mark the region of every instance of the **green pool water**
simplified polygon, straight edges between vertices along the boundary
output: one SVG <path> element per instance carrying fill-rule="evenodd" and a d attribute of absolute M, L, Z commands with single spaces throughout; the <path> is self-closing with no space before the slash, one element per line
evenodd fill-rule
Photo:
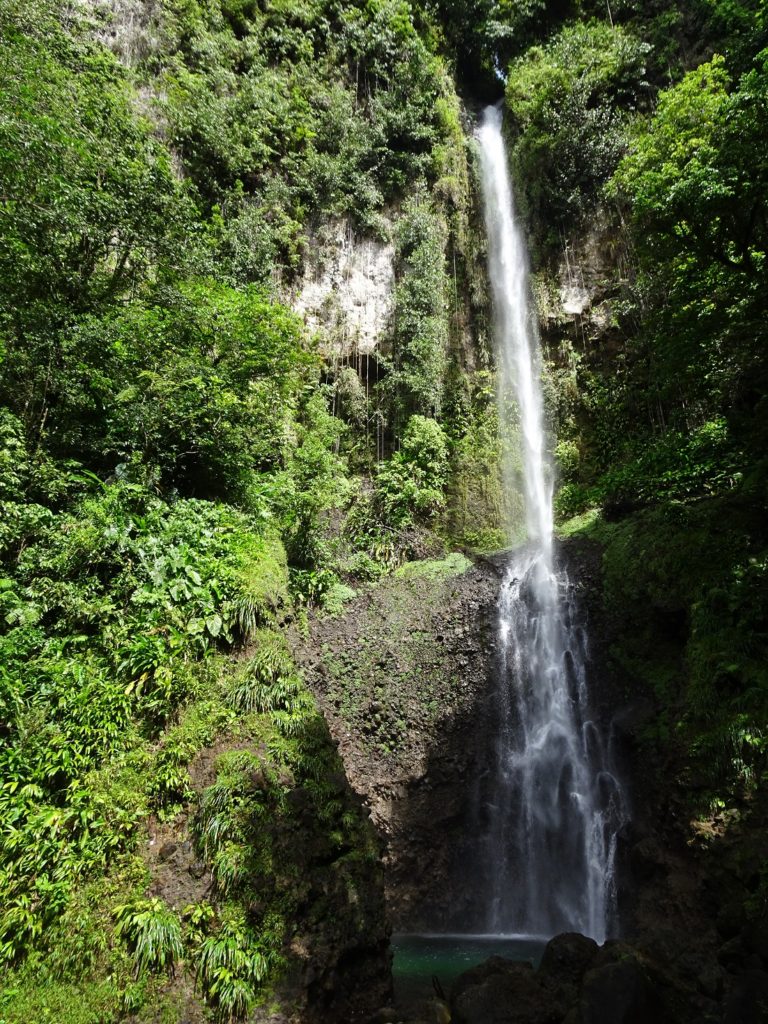
<path fill-rule="evenodd" d="M 446 996 L 450 993 L 450 986 L 460 974 L 495 955 L 522 962 L 530 961 L 534 967 L 538 965 L 548 938 L 536 936 L 394 934 L 392 939 L 395 1000 L 398 1006 L 406 1006 L 434 996 L 432 978 L 437 978 Z"/>

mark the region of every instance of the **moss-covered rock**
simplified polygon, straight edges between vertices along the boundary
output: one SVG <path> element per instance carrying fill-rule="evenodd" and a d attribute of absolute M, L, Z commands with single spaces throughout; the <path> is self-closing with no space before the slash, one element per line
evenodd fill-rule
<path fill-rule="evenodd" d="M 494 649 L 495 610 L 499 571 L 491 560 L 472 564 L 464 555 L 454 553 L 441 560 L 406 563 L 391 576 L 361 591 L 346 606 L 342 616 L 313 618 L 301 655 L 307 676 L 329 722 L 352 785 L 363 798 L 376 828 L 386 843 L 385 863 L 388 911 L 395 929 L 434 927 L 460 914 L 461 896 L 452 882 L 454 865 L 472 798 L 468 780 L 482 751 L 483 706 Z"/>

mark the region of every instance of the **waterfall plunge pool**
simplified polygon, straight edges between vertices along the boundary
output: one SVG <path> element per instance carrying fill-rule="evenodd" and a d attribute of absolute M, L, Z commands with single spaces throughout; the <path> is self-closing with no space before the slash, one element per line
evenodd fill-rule
<path fill-rule="evenodd" d="M 437 978 L 446 996 L 450 995 L 450 988 L 459 975 L 493 956 L 499 956 L 519 962 L 530 962 L 537 968 L 550 936 L 517 935 L 429 934 L 393 934 L 391 944 L 394 956 L 393 971 L 395 1002 L 398 1007 L 406 1007 L 434 996 L 432 978 Z"/>

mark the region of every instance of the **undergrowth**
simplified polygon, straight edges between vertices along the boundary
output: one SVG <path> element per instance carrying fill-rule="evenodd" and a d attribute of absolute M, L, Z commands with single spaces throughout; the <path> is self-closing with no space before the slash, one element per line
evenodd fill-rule
<path fill-rule="evenodd" d="M 185 701 L 165 726 L 136 727 L 130 743 L 108 752 L 82 783 L 91 797 L 82 820 L 77 859 L 66 858 L 72 829 L 54 827 L 73 812 L 66 806 L 59 819 L 49 811 L 49 832 L 27 832 L 47 841 L 35 850 L 8 843 L 5 854 L 16 852 L 23 867 L 33 858 L 51 858 L 58 883 L 57 902 L 25 903 L 22 889 L 4 909 L 9 981 L 0 1000 L 0 1019 L 10 1024 L 47 1019 L 97 1024 L 173 997 L 173 977 L 187 975 L 219 1021 L 243 1020 L 266 997 L 288 963 L 286 943 L 331 862 L 346 880 L 333 913 L 359 915 L 372 894 L 361 895 L 378 856 L 372 837 L 338 780 L 343 773 L 325 724 L 296 670 L 284 636 L 275 626 L 263 624 L 249 636 L 246 658 L 221 657 L 212 647 L 195 665 Z M 181 810 L 192 813 L 191 836 L 213 879 L 208 901 L 175 908 L 146 892 L 150 878 L 141 856 L 142 823 L 151 811 L 170 821 Z M 199 751 L 224 735 L 230 748 L 217 758 L 214 782 L 199 793 L 192 784 L 189 769 Z M 19 906 L 29 913 L 27 932 L 10 930 L 20 919 Z M 87 862 L 81 853 L 96 850 Z M 68 1007 L 76 999 L 77 1013 Z"/>
<path fill-rule="evenodd" d="M 768 676 L 766 658 L 768 610 L 766 580 L 768 557 L 764 522 L 752 494 L 737 494 L 692 502 L 670 502 L 611 522 L 594 513 L 585 515 L 566 525 L 565 534 L 598 540 L 603 547 L 604 605 L 611 619 L 614 642 L 612 654 L 630 698 L 635 687 L 655 698 L 659 716 L 646 728 L 645 742 L 678 752 L 679 768 L 698 783 L 688 794 L 697 811 L 749 794 L 761 781 L 768 753 Z"/>

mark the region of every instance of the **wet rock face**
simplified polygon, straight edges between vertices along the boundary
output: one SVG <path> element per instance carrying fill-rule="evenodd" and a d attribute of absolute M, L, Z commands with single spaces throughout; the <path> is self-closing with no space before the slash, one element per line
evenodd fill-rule
<path fill-rule="evenodd" d="M 415 573 L 398 573 L 356 597 L 342 616 L 313 622 L 311 640 L 301 651 L 304 672 L 321 705 L 344 762 L 346 773 L 354 789 L 360 794 L 385 845 L 384 861 L 388 912 L 395 931 L 441 930 L 470 897 L 464 872 L 460 885 L 455 883 L 454 861 L 466 827 L 478 765 L 489 731 L 484 702 L 495 648 L 496 608 L 500 569 L 490 560 L 468 568 L 469 562 L 425 562 Z"/>
<path fill-rule="evenodd" d="M 417 563 L 359 594 L 338 618 L 322 617 L 312 623 L 310 641 L 303 644 L 300 656 L 305 676 L 317 697 L 337 743 L 352 787 L 360 794 L 385 845 L 384 859 L 388 913 L 395 931 L 481 931 L 483 918 L 472 879 L 472 857 L 476 856 L 477 805 L 482 777 L 489 769 L 497 729 L 492 691 L 497 662 L 498 597 L 508 558 L 503 554 L 478 560 L 474 566 L 435 562 Z M 599 552 L 593 549 L 576 552 L 564 547 L 559 555 L 584 602 L 588 627 L 591 614 L 588 597 L 599 578 Z M 611 679 L 595 673 L 595 717 L 603 731 L 609 730 L 617 706 Z M 600 643 L 593 644 L 597 661 L 602 658 Z"/>
<path fill-rule="evenodd" d="M 316 619 L 300 653 L 305 676 L 315 692 L 340 751 L 347 776 L 383 840 L 387 916 L 396 931 L 466 931 L 477 917 L 469 851 L 478 789 L 495 732 L 490 694 L 495 667 L 499 588 L 507 560 L 502 555 L 470 566 L 453 561 L 419 563 L 358 594 L 339 617 Z M 734 865 L 708 881 L 698 852 L 686 843 L 683 814 L 674 797 L 675 777 L 649 758 L 641 737 L 653 722 L 654 706 L 610 660 L 614 612 L 602 605 L 601 549 L 583 541 L 563 543 L 558 554 L 576 588 L 589 633 L 589 680 L 593 717 L 612 738 L 630 794 L 632 822 L 619 842 L 620 930 L 638 946 L 609 944 L 596 954 L 592 940 L 566 935 L 549 947 L 538 973 L 513 972 L 514 986 L 523 987 L 518 1004 L 534 1007 L 534 996 L 544 985 L 548 1014 L 556 1003 L 568 1024 L 608 1024 L 652 1020 L 654 1024 L 707 1020 L 710 1013 L 758 1013 L 763 972 L 768 968 L 768 929 L 762 919 L 745 917 L 744 902 L 760 872 L 736 853 L 743 848 L 734 840 Z M 506 992 L 513 980 L 484 978 L 482 1006 L 507 1005 Z M 660 1010 L 654 1000 L 656 990 L 665 992 Z M 469 1014 L 469 997 L 456 1010 Z M 528 1019 L 501 1015 L 498 1021 Z"/>
<path fill-rule="evenodd" d="M 387 916 L 396 931 L 465 931 L 474 918 L 472 868 L 466 857 L 478 788 L 494 733 L 489 684 L 495 668 L 499 586 L 507 560 L 503 555 L 470 565 L 467 561 L 421 562 L 356 595 L 340 616 L 315 620 L 299 654 L 303 670 L 318 699 L 344 762 L 345 771 L 383 841 Z M 679 1024 L 766 1019 L 763 994 L 768 971 L 768 927 L 760 916 L 745 916 L 745 900 L 761 876 L 756 864 L 742 856 L 742 841 L 734 834 L 731 864 L 723 845 L 720 874 L 705 873 L 701 854 L 687 843 L 683 803 L 675 802 L 676 777 L 662 763 L 650 762 L 642 738 L 655 714 L 651 696 L 638 693 L 609 657 L 616 613 L 602 604 L 601 549 L 592 542 L 563 543 L 558 554 L 576 587 L 589 632 L 589 677 L 594 719 L 612 736 L 630 792 L 632 822 L 620 840 L 620 929 L 633 943 L 610 942 L 600 949 L 584 936 L 564 935 L 550 942 L 539 971 L 499 966 L 473 976 L 472 985 L 454 993 L 454 1021 L 583 1024 Z"/>

